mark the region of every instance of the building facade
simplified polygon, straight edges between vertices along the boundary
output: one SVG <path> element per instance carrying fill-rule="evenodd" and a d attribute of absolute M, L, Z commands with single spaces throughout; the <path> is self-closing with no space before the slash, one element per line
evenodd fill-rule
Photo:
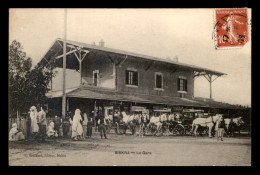
<path fill-rule="evenodd" d="M 91 115 L 93 110 L 96 114 L 104 114 L 104 107 L 111 106 L 117 107 L 121 110 L 126 110 L 130 111 L 132 105 L 144 106 L 148 109 L 152 110 L 154 106 L 159 106 L 171 108 L 177 107 L 188 108 L 211 108 L 203 101 L 194 99 L 194 81 L 197 76 L 207 76 L 211 84 L 212 76 L 221 76 L 225 74 L 223 73 L 195 66 L 153 57 L 129 52 L 104 47 L 104 43 L 100 46 L 91 45 L 72 41 L 67 41 L 66 65 L 66 95 L 67 99 L 66 104 L 66 111 L 72 111 L 79 108 Z M 56 59 L 57 67 L 53 70 L 55 74 L 50 85 L 51 89 L 46 95 L 49 99 L 49 109 L 53 110 L 55 115 L 61 115 L 62 79 L 62 75 L 63 39 L 57 39 L 39 63 L 43 65 L 48 64 L 50 59 Z M 213 100 L 209 100 L 216 105 L 214 108 L 224 108 L 217 105 Z"/>

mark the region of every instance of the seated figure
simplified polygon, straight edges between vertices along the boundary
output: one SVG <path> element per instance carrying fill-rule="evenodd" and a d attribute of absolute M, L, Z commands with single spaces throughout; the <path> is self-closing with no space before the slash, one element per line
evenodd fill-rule
<path fill-rule="evenodd" d="M 18 124 L 14 123 L 13 122 L 11 130 L 9 132 L 9 141 L 18 141 L 26 139 L 25 138 L 22 132 L 18 131 L 17 126 L 17 125 Z"/>
<path fill-rule="evenodd" d="M 56 131 L 54 129 L 54 122 L 51 121 L 48 127 L 47 128 L 47 133 L 46 131 L 47 137 L 54 138 L 52 137 L 57 137 L 58 136 Z"/>

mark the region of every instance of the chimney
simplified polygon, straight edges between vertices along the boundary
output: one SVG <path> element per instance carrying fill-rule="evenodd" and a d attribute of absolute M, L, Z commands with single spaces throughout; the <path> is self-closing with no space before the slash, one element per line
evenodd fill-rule
<path fill-rule="evenodd" d="M 95 46 L 96 45 L 95 42 L 91 43 Z"/>
<path fill-rule="evenodd" d="M 100 48 L 101 47 L 104 47 L 104 43 L 105 44 L 103 40 L 102 39 L 99 43 Z"/>

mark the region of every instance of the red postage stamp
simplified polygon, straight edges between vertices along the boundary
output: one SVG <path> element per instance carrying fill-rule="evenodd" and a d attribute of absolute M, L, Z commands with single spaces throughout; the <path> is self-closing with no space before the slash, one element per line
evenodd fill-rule
<path fill-rule="evenodd" d="M 248 40 L 247 11 L 248 10 L 244 8 L 242 9 L 219 9 L 215 11 L 216 19 L 215 29 L 216 33 L 216 45 L 218 49 L 223 48 L 225 48 L 242 47 Z"/>

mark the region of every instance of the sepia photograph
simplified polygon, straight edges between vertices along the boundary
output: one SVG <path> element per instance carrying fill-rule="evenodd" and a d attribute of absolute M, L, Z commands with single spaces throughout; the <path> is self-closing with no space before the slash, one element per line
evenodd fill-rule
<path fill-rule="evenodd" d="M 251 166 L 251 13 L 251 8 L 169 8 L 165 9 L 155 8 L 138 9 L 118 8 L 9 8 L 8 79 L 8 166 L 15 166 Z"/>

